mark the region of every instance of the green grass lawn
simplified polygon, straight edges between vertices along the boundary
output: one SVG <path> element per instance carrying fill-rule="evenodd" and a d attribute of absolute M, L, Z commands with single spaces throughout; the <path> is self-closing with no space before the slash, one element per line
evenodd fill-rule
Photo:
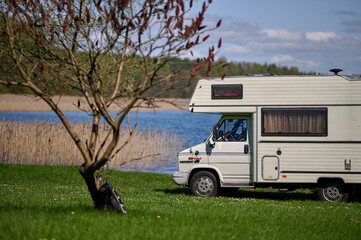
<path fill-rule="evenodd" d="M 120 194 L 128 211 L 126 216 L 104 210 L 94 210 L 86 187 L 76 167 L 61 167 L 0 164 L 0 239 L 139 239 L 282 239 L 361 239 L 361 202 L 343 203 L 331 203 L 315 201 L 311 191 L 301 191 L 282 193 L 270 189 L 250 190 L 241 190 L 232 197 L 198 198 L 191 196 L 188 188 L 178 186 L 173 183 L 170 175 L 128 172 L 112 172 L 109 182 L 122 189 L 127 194 Z"/>

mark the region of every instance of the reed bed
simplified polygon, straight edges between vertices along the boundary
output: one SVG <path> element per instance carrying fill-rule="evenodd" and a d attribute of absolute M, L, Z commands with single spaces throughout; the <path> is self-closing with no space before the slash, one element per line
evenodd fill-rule
<path fill-rule="evenodd" d="M 24 121 L 0 120 L 0 163 L 24 164 L 47 165 L 79 165 L 83 163 L 82 157 L 75 144 L 61 123 L 55 122 L 32 122 Z M 122 128 L 120 134 L 119 148 L 128 142 L 115 156 L 109 163 L 107 167 L 115 169 L 134 168 L 153 168 L 174 161 L 174 156 L 182 147 L 182 142 L 175 132 L 168 132 L 161 130 L 135 129 L 132 134 L 131 138 L 129 137 L 130 129 L 126 128 Z M 75 130 L 82 140 L 90 137 L 90 132 L 91 124 L 86 122 L 75 122 L 73 125 Z M 100 135 L 98 146 L 105 137 L 108 129 L 106 125 L 101 125 L 99 129 Z"/>

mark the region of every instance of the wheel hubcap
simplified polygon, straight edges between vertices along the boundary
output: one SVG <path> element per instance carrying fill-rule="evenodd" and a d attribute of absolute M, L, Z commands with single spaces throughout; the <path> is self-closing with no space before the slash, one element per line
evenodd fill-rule
<path fill-rule="evenodd" d="M 210 194 L 213 190 L 213 181 L 208 177 L 201 177 L 197 182 L 197 191 L 202 195 L 206 195 Z"/>
<path fill-rule="evenodd" d="M 332 183 L 334 184 L 330 184 L 324 188 L 324 195 L 327 200 L 332 201 L 339 201 L 342 197 L 342 189 L 340 185 L 336 183 Z"/>

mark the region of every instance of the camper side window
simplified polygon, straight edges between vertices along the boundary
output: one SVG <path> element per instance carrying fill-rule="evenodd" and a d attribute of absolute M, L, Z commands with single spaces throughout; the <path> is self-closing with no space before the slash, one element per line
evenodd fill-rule
<path fill-rule="evenodd" d="M 243 97 L 243 88 L 242 84 L 223 84 L 221 85 L 212 85 L 212 99 L 242 99 Z"/>
<path fill-rule="evenodd" d="M 327 136 L 327 108 L 301 108 L 299 109 L 262 109 L 262 136 Z"/>
<path fill-rule="evenodd" d="M 217 138 L 216 136 L 217 141 L 246 141 L 247 139 L 247 120 L 243 119 L 225 119 L 220 126 L 217 131 Z"/>

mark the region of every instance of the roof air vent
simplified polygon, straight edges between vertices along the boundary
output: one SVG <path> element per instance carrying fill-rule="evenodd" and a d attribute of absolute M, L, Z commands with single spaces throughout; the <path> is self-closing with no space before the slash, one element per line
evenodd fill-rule
<path fill-rule="evenodd" d="M 335 73 L 333 74 L 338 75 L 339 72 L 344 71 L 341 69 L 331 69 L 328 71 Z"/>

